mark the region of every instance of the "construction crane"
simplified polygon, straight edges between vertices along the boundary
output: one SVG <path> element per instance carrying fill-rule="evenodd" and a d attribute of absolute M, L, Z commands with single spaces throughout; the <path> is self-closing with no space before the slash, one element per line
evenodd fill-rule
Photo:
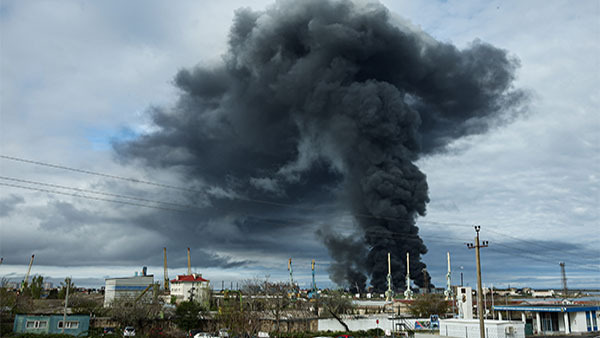
<path fill-rule="evenodd" d="M 28 268 L 27 272 L 21 285 L 21 289 L 20 291 L 22 292 L 28 283 L 28 280 L 31 270 L 34 259 L 34 254 L 32 254 L 30 262 Z"/>
<path fill-rule="evenodd" d="M 293 258 L 289 258 L 288 264 L 288 268 L 290 275 L 290 290 L 287 296 L 293 300 L 296 300 L 298 296 L 297 293 L 295 285 L 293 279 L 292 259 Z"/>
<path fill-rule="evenodd" d="M 293 288 L 294 286 L 293 277 L 292 262 L 292 258 L 289 258 L 288 265 L 288 269 L 290 277 L 290 287 Z"/>
<path fill-rule="evenodd" d="M 134 303 L 137 303 L 153 286 L 153 284 L 150 284 L 138 295 L 134 301 Z"/>
<path fill-rule="evenodd" d="M 312 270 L 312 290 L 309 292 L 308 297 L 312 299 L 313 298 L 318 298 L 318 293 L 315 278 L 315 261 L 313 258 L 311 266 Z"/>
<path fill-rule="evenodd" d="M 165 292 L 169 292 L 169 280 L 168 275 L 167 260 L 167 256 L 166 247 L 163 248 L 164 256 L 164 288 Z"/>
<path fill-rule="evenodd" d="M 568 298 L 567 278 L 566 275 L 565 268 L 565 264 L 564 262 L 560 262 L 559 264 L 561 268 L 561 277 L 563 289 L 563 298 L 566 299 Z"/>

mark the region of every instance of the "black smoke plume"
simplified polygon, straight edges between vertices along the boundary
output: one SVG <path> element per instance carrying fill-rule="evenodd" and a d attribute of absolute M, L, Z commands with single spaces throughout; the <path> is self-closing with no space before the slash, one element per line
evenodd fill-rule
<path fill-rule="evenodd" d="M 415 224 L 416 217 L 424 215 L 429 198 L 426 177 L 414 163 L 421 156 L 442 151 L 451 142 L 464 136 L 486 132 L 491 126 L 505 121 L 518 106 L 524 94 L 512 88 L 517 61 L 508 56 L 507 52 L 477 40 L 461 51 L 449 43 L 443 43 L 393 18 L 385 7 L 379 4 L 355 4 L 350 1 L 309 0 L 305 1 L 282 0 L 264 11 L 237 10 L 229 38 L 229 47 L 221 65 L 180 71 L 174 80 L 181 93 L 178 103 L 172 109 L 154 108 L 152 115 L 156 130 L 129 142 L 115 145 L 117 152 L 125 157 L 139 158 L 156 167 L 176 168 L 193 179 L 245 198 L 268 199 L 291 203 L 335 196 L 345 202 L 355 218 L 360 238 L 355 240 L 341 240 L 331 231 L 321 231 L 319 235 L 336 261 L 330 271 L 333 282 L 364 288 L 368 277 L 376 290 L 386 289 L 387 252 L 391 252 L 395 288 L 404 288 L 406 251 L 410 253 L 412 277 L 418 285 L 424 285 L 421 257 L 427 251 Z M 213 202 L 225 206 L 231 201 L 213 197 Z"/>

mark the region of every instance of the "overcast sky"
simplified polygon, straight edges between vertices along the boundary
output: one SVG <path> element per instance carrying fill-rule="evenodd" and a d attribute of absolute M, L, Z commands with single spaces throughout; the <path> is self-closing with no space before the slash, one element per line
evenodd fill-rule
<path fill-rule="evenodd" d="M 314 233 L 325 224 L 350 235 L 355 221 L 341 203 L 330 201 L 310 210 L 271 203 L 240 200 L 237 210 L 217 208 L 207 211 L 206 195 L 190 197 L 190 192 L 157 185 L 191 188 L 180 169 L 149 167 L 143 161 L 116 154 L 112 143 L 132 140 L 157 130 L 150 117 L 151 110 L 175 106 L 181 91 L 174 84 L 175 75 L 183 69 L 216 67 L 222 63 L 235 10 L 246 6 L 258 12 L 272 5 L 272 1 L 12 1 L 0 1 L 0 156 L 0 254 L 4 259 L 0 276 L 21 279 L 32 254 L 36 255 L 32 273 L 60 279 L 72 275 L 80 285 L 101 286 L 104 278 L 128 276 L 146 266 L 162 281 L 162 247 L 167 247 L 171 277 L 185 271 L 187 246 L 192 248 L 192 265 L 218 289 L 223 279 L 227 283 L 255 277 L 283 280 L 287 278 L 287 259 L 293 256 L 295 277 L 304 288 L 310 281 L 310 259 L 317 259 L 317 285 L 332 286 L 327 270 L 331 260 L 327 249 Z M 504 50 L 519 62 L 514 86 L 529 94 L 525 111 L 485 133 L 457 139 L 443 152 L 421 157 L 416 164 L 427 177 L 430 201 L 426 216 L 417 218 L 421 236 L 430 251 L 422 257 L 436 286 L 445 286 L 446 252 L 451 254 L 454 283 L 464 271 L 465 283 L 475 286 L 475 254 L 463 244 L 474 240 L 473 224 L 481 224 L 481 237 L 491 243 L 482 251 L 483 283 L 499 287 L 522 286 L 561 288 L 559 261 L 565 261 L 569 287 L 599 287 L 600 277 L 600 1 L 382 1 L 398 25 L 407 25 L 438 40 L 465 49 L 478 39 Z M 264 211 L 265 219 L 236 223 L 239 214 L 258 204 Z M 146 184 L 89 174 L 93 172 L 151 182 Z M 89 171 L 85 173 L 21 161 L 40 162 Z M 215 188 L 208 196 L 229 193 Z M 146 200 L 167 201 L 172 204 L 153 204 Z M 115 195 L 137 196 L 138 200 L 126 199 Z M 207 214 L 220 216 L 201 220 Z"/>

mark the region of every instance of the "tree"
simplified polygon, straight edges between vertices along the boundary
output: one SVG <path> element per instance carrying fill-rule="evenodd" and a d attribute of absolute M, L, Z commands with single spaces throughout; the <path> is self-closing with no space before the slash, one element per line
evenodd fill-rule
<path fill-rule="evenodd" d="M 449 303 L 441 295 L 429 294 L 423 294 L 418 296 L 409 306 L 409 311 L 413 316 L 418 317 L 424 318 L 428 317 L 433 314 L 442 315 L 448 312 L 449 307 Z"/>
<path fill-rule="evenodd" d="M 34 299 L 40 299 L 42 294 L 43 288 L 43 276 L 39 275 L 32 277 L 32 281 L 30 286 L 29 287 L 31 290 L 31 297 Z"/>
<path fill-rule="evenodd" d="M 341 318 L 339 315 L 348 313 L 353 307 L 351 300 L 345 295 L 343 291 L 334 291 L 327 293 L 327 295 L 321 299 L 325 311 L 331 315 L 344 327 L 346 331 L 350 331 L 347 325 Z"/>
<path fill-rule="evenodd" d="M 174 321 L 177 326 L 182 329 L 186 331 L 200 327 L 202 316 L 201 318 L 201 314 L 206 310 L 200 303 L 192 301 L 184 301 L 179 304 L 176 308 Z"/>
<path fill-rule="evenodd" d="M 290 291 L 290 287 L 289 283 L 283 282 L 279 282 L 269 283 L 265 283 L 266 287 L 266 295 L 267 293 L 265 308 L 275 317 L 276 323 L 276 332 L 280 332 L 280 323 L 283 311 L 289 306 L 291 302 L 288 292 Z"/>
<path fill-rule="evenodd" d="M 137 300 L 133 297 L 121 297 L 112 301 L 107 312 L 109 313 L 112 318 L 123 326 L 134 325 L 139 328 L 143 328 L 148 323 L 159 318 L 159 315 L 162 309 L 162 305 L 159 301 L 145 302 L 142 300 Z"/>
<path fill-rule="evenodd" d="M 69 291 L 69 295 L 73 295 L 75 290 L 75 286 L 71 279 L 72 278 L 67 277 L 64 282 L 61 282 L 61 289 L 59 290 L 58 297 L 60 299 L 65 299 L 67 287 L 68 287 Z"/>
<path fill-rule="evenodd" d="M 5 311 L 5 309 L 11 309 L 15 306 L 16 300 L 16 294 L 8 289 L 8 280 L 3 277 L 0 281 L 0 314 L 3 314 Z"/>
<path fill-rule="evenodd" d="M 103 303 L 93 299 L 89 297 L 89 295 L 80 294 L 76 294 L 72 296 L 74 297 L 69 296 L 69 306 L 72 310 L 72 314 L 88 314 L 98 316 L 103 316 L 107 311 L 103 308 Z"/>

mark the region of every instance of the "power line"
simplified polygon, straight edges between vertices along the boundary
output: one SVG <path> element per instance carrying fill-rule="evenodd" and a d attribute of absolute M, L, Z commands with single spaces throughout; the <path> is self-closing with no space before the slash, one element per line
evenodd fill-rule
<path fill-rule="evenodd" d="M 516 240 L 522 242 L 526 244 L 533 245 L 543 249 L 548 249 L 556 251 L 560 251 L 571 254 L 568 250 L 558 247 L 547 245 L 540 244 L 539 242 L 535 242 L 507 234 L 502 233 L 494 230 L 492 229 L 486 229 L 486 230 L 511 239 Z M 584 256 L 588 258 L 594 259 L 598 259 L 598 257 L 597 256 L 593 257 L 588 255 L 584 255 L 578 254 L 578 256 Z"/>
<path fill-rule="evenodd" d="M 199 208 L 193 205 L 187 204 L 182 204 L 162 201 L 146 199 L 132 196 L 104 192 L 73 187 L 48 183 L 27 180 L 9 177 L 4 176 L 0 176 L 0 179 L 16 182 L 24 183 L 43 186 L 62 189 L 70 190 L 87 193 L 100 195 L 134 200 L 138 201 L 158 204 L 162 204 L 180 207 L 185 208 Z"/>
<path fill-rule="evenodd" d="M 50 163 L 26 159 L 0 154 L 0 158 L 19 162 L 44 166 L 56 169 L 68 170 L 69 171 L 108 178 L 130 182 L 149 185 L 164 188 L 194 193 L 206 194 L 206 191 L 188 188 L 150 181 L 116 175 L 81 169 Z M 314 210 L 314 208 L 305 207 L 289 204 L 256 199 L 247 198 L 238 196 L 232 196 L 231 198 L 243 201 L 277 206 L 301 209 L 306 210 Z"/>
<path fill-rule="evenodd" d="M 114 200 L 85 195 L 76 194 L 72 193 L 68 193 L 55 190 L 44 189 L 24 186 L 13 184 L 0 182 L 0 185 L 5 186 L 12 187 L 29 190 L 43 192 L 53 194 L 57 194 L 82 198 L 93 200 L 115 203 L 148 208 L 170 211 L 185 212 L 185 210 L 176 209 L 149 205 L 124 201 Z"/>
<path fill-rule="evenodd" d="M 72 194 L 53 190 L 32 188 L 17 185 L 3 184 L 2 185 L 24 189 L 35 190 L 48 193 L 58 194 L 95 200 L 163 210 L 181 212 L 186 212 L 186 209 L 203 209 L 193 205 L 153 200 L 124 195 L 70 187 L 47 183 L 4 177 L 0 177 L 6 180 L 10 180 L 18 182 L 71 190 L 93 194 L 101 195 L 157 204 L 163 204 L 173 206 L 177 208 L 151 206 L 151 205 L 101 198 L 85 195 Z M 60 165 L 10 156 L 0 154 L 0 158 L 9 160 L 38 165 L 108 178 L 114 179 L 189 192 L 198 193 L 205 193 L 204 191 L 148 181 L 127 177 L 81 169 Z M 353 213 L 346 214 L 356 218 L 365 218 L 407 223 L 412 225 L 421 224 L 432 224 L 450 227 L 470 227 L 473 225 L 468 224 L 437 222 L 425 220 L 417 220 L 413 218 L 407 218 L 376 216 L 371 214 Z M 311 208 L 270 201 L 246 198 L 237 196 L 233 199 L 277 206 L 295 208 L 314 211 L 316 208 Z M 535 242 L 522 239 L 496 231 L 487 229 L 494 233 L 532 245 L 557 251 L 569 252 L 561 248 L 543 245 Z M 296 220 L 271 220 L 263 218 L 259 218 L 249 215 L 240 215 L 263 222 L 296 224 L 300 224 L 312 223 L 312 221 Z M 432 238 L 429 236 L 426 237 L 408 234 L 398 233 L 398 235 L 405 237 L 414 237 L 424 239 Z M 536 255 L 541 255 L 537 253 L 517 248 L 517 250 Z M 515 248 L 504 245 L 506 247 L 514 250 Z M 386 232 L 381 235 L 390 235 Z M 373 231 L 368 232 L 373 235 Z"/>
<path fill-rule="evenodd" d="M 0 185 L 5 186 L 53 194 L 57 194 L 92 200 L 107 202 L 126 205 L 176 212 L 189 212 L 186 210 L 176 209 L 131 202 L 102 198 L 86 195 L 65 192 L 47 189 L 30 187 L 7 183 L 0 182 Z M 420 238 L 429 241 L 442 243 L 448 245 L 448 239 L 459 241 L 461 239 L 445 237 L 434 237 L 430 236 L 426 238 L 419 237 Z M 261 222 L 279 224 L 288 222 L 288 223 L 298 222 L 293 220 L 272 220 L 261 218 L 254 218 L 251 216 L 248 218 L 252 218 Z M 373 231 L 371 235 L 375 235 L 379 234 L 382 237 L 398 236 L 407 237 L 407 234 L 395 232 L 377 232 Z M 588 267 L 588 266 L 580 263 L 570 262 L 572 266 L 578 266 L 582 269 L 593 271 L 598 271 L 598 269 Z M 490 247 L 491 250 L 505 255 L 516 256 L 514 253 L 503 251 Z M 525 257 L 521 255 L 518 255 L 519 258 L 526 258 L 538 261 L 545 263 L 549 261 L 533 257 Z M 497 244 L 508 248 L 514 250 L 514 248 L 497 243 Z M 517 250 L 532 254 L 522 249 Z M 417 235 L 411 235 L 417 237 Z"/>
<path fill-rule="evenodd" d="M 148 185 L 193 193 L 206 194 L 206 191 L 181 187 L 167 184 L 116 175 L 88 170 L 80 169 L 62 165 L 38 161 L 0 154 L 0 158 L 3 159 L 30 164 L 44 166 L 56 169 L 66 170 L 74 172 L 97 176 L 107 178 Z M 231 196 L 232 199 L 248 202 L 256 203 L 275 206 L 291 208 L 308 211 L 315 211 L 317 207 L 304 207 L 302 206 L 263 200 L 237 196 Z M 416 224 L 414 218 L 407 218 L 380 216 L 370 214 L 358 213 L 351 213 L 352 216 L 358 218 L 364 218 Z M 450 224 L 445 224 L 449 226 L 457 226 Z"/>

